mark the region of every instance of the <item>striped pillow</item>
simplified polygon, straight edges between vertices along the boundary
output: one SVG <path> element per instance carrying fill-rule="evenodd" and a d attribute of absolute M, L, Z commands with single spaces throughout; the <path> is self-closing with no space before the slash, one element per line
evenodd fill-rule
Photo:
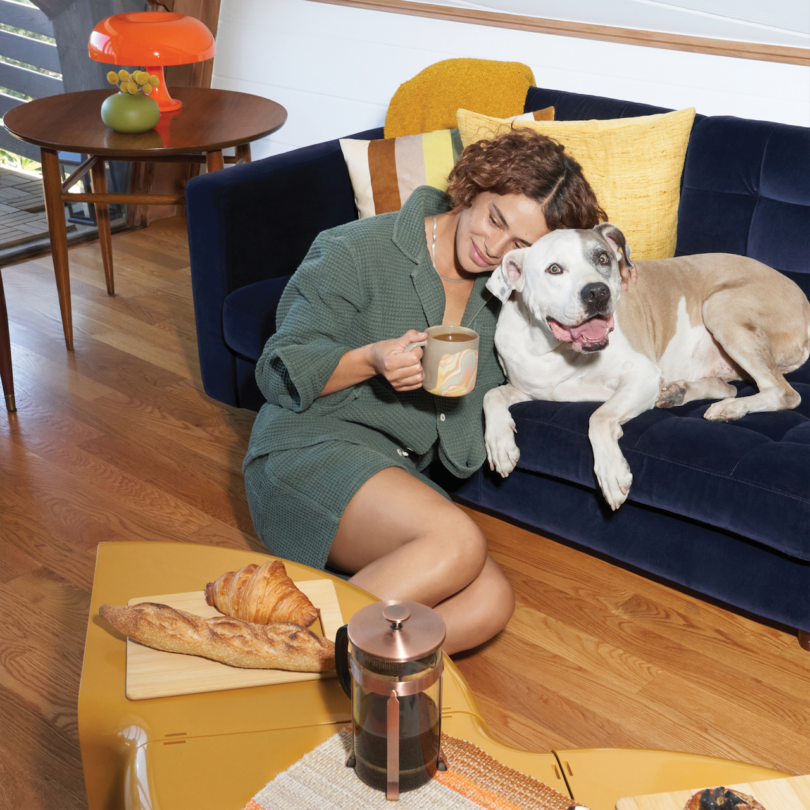
<path fill-rule="evenodd" d="M 360 219 L 382 213 L 398 211 L 414 190 L 421 185 L 429 185 L 446 191 L 448 185 L 448 176 L 463 150 L 458 128 L 402 137 L 369 141 L 352 139 L 340 139 L 340 144 L 349 172 Z M 507 120 L 535 121 L 553 120 L 554 107 L 523 114 Z"/>

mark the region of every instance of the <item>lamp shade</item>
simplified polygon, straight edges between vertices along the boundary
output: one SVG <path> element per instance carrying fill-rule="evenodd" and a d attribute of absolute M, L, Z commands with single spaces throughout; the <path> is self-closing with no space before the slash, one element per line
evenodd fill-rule
<path fill-rule="evenodd" d="M 91 33 L 88 45 L 88 52 L 91 59 L 104 63 L 120 65 L 143 66 L 146 72 L 157 76 L 158 84 L 152 96 L 158 104 L 162 113 L 178 111 L 183 103 L 172 98 L 165 87 L 164 66 L 188 64 L 207 60 L 215 56 L 215 40 L 209 29 L 198 19 L 180 13 L 151 11 L 119 14 L 106 18 L 97 24 Z"/>
<path fill-rule="evenodd" d="M 163 66 L 187 64 L 206 60 L 215 56 L 215 40 L 209 29 L 198 19 L 185 15 L 171 12 L 136 12 L 116 15 L 104 19 L 95 26 L 90 36 L 88 49 L 90 58 L 99 62 L 121 65 L 159 65 Z"/>

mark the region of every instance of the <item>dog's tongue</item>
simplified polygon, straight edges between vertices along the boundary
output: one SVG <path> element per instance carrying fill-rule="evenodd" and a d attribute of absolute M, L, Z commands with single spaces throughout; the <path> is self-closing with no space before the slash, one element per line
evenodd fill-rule
<path fill-rule="evenodd" d="M 580 344 L 593 344 L 603 342 L 608 333 L 614 329 L 614 318 L 612 314 L 608 320 L 598 315 L 577 326 L 571 327 L 562 325 L 552 319 L 548 322 L 556 339 L 564 342 Z"/>

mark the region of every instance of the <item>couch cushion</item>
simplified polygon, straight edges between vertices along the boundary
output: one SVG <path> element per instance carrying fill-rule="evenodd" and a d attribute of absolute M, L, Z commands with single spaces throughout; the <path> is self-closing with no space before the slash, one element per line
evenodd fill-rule
<path fill-rule="evenodd" d="M 399 86 L 389 104 L 385 121 L 385 138 L 390 139 L 455 127 L 455 111 L 460 107 L 467 107 L 503 117 L 519 114 L 529 88 L 534 84 L 534 76 L 530 67 L 518 62 L 496 61 L 462 57 L 443 60 L 428 66 L 415 76 Z"/>
<path fill-rule="evenodd" d="M 446 192 L 450 173 L 463 149 L 457 129 L 445 129 L 422 134 L 375 140 L 340 139 L 340 144 L 351 179 L 355 202 L 360 219 L 399 210 L 417 186 L 428 184 Z"/>
<path fill-rule="evenodd" d="M 260 358 L 265 344 L 276 328 L 276 311 L 278 302 L 290 276 L 279 277 L 254 283 L 241 288 L 230 294 L 225 300 L 223 306 L 222 319 L 224 340 L 230 349 L 242 357 L 255 362 Z"/>
<path fill-rule="evenodd" d="M 646 104 L 603 97 L 535 87 L 531 87 L 527 94 L 524 110 L 538 109 L 547 106 L 555 106 L 555 120 L 586 120 L 595 119 L 600 120 L 651 115 L 671 111 L 670 109 Z M 703 116 L 697 115 L 695 121 L 699 120 Z"/>
<path fill-rule="evenodd" d="M 448 185 L 448 178 L 463 149 L 458 129 L 453 128 L 400 137 L 374 140 L 340 139 L 339 143 L 350 175 L 356 205 L 360 219 L 387 212 L 398 211 L 417 187 L 427 184 L 446 192 Z M 554 108 L 550 107 L 516 116 L 507 120 L 549 121 L 554 119 Z"/>
<path fill-rule="evenodd" d="M 629 500 L 726 529 L 803 560 L 810 560 L 810 487 L 807 480 L 810 467 L 810 383 L 793 382 L 794 388 L 802 395 L 802 403 L 796 410 L 753 414 L 733 423 L 711 423 L 702 418 L 711 402 L 695 401 L 678 408 L 649 410 L 624 425 L 620 445 L 635 477 Z M 587 437 L 589 417 L 599 405 L 592 403 L 525 402 L 512 408 L 521 456 L 517 467 L 596 488 L 592 451 Z M 739 397 L 754 394 L 756 389 L 738 383 Z M 794 376 L 807 378 L 808 364 Z"/>
<path fill-rule="evenodd" d="M 577 161 L 611 222 L 622 230 L 635 259 L 654 259 L 671 258 L 675 253 L 681 176 L 695 113 L 694 107 L 679 111 L 638 117 L 582 121 L 520 121 L 518 125 L 551 138 L 564 146 L 567 154 Z M 464 146 L 476 141 L 501 135 L 514 128 L 514 123 L 459 108 L 457 115 L 460 135 Z"/>
<path fill-rule="evenodd" d="M 725 252 L 749 256 L 781 271 L 797 282 L 807 295 L 810 291 L 810 128 L 739 119 L 727 116 L 713 116 L 696 123 L 692 133 L 685 166 L 678 226 L 678 255 L 714 252 Z"/>

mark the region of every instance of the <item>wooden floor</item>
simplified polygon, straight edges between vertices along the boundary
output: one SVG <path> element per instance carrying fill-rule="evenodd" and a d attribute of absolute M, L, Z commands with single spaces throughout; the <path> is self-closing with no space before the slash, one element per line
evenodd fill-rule
<path fill-rule="evenodd" d="M 241 469 L 254 414 L 222 406 L 203 395 L 199 374 L 184 219 L 173 219 L 113 237 L 117 296 L 107 297 L 97 242 L 70 250 L 76 350 L 65 351 L 50 257 L 3 269 L 10 320 L 18 413 L 0 412 L 0 597 L 0 807 L 21 810 L 85 808 L 77 729 L 76 706 L 96 545 L 101 541 L 166 540 L 261 550 L 247 509 Z M 537 751 L 570 747 L 634 747 L 672 749 L 749 761 L 795 774 L 810 772 L 810 657 L 791 635 L 766 627 L 482 514 L 477 517 L 518 594 L 517 611 L 507 631 L 483 649 L 457 658 L 496 736 L 519 747 Z"/>

